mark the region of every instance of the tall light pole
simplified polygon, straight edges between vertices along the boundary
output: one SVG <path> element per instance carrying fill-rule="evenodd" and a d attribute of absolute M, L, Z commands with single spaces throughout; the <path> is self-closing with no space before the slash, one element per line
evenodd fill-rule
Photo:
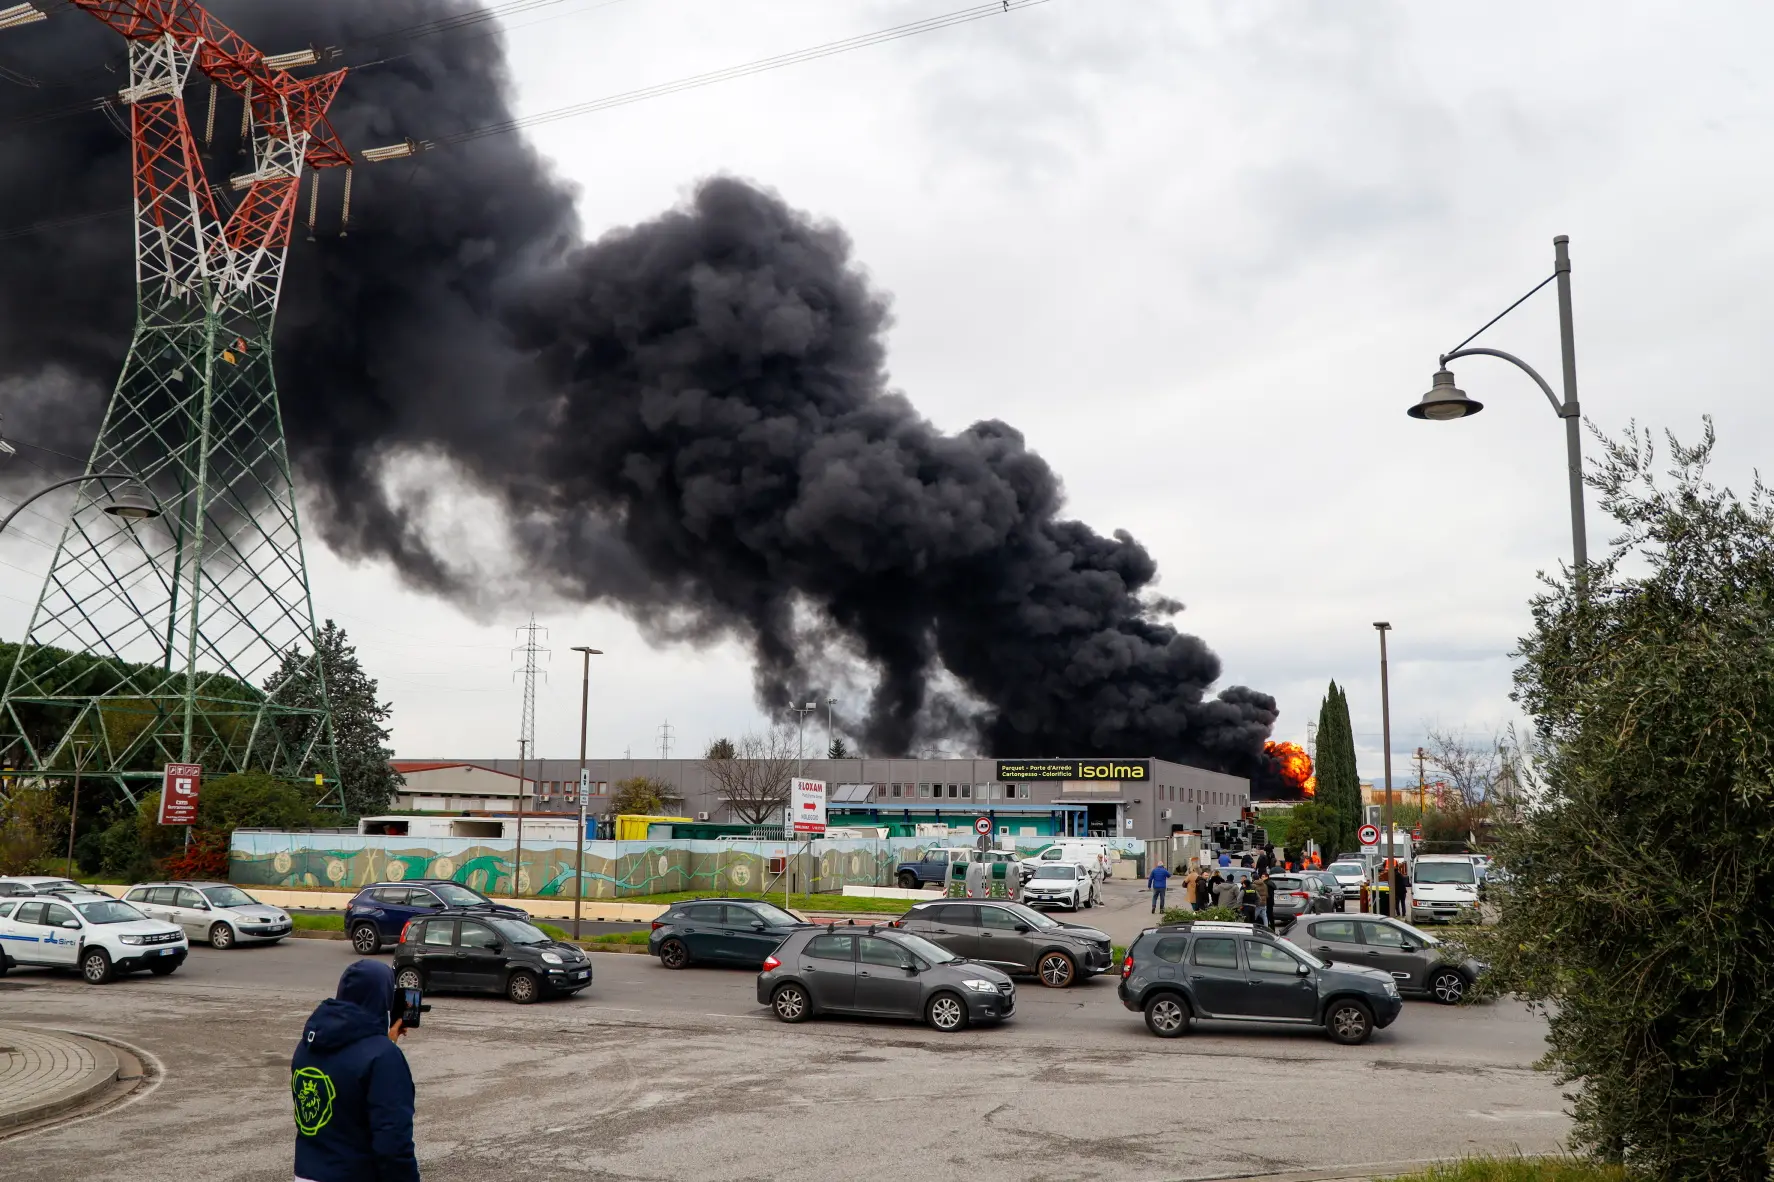
<path fill-rule="evenodd" d="M 572 650 L 583 654 L 581 733 L 579 749 L 579 810 L 576 846 L 575 903 L 572 935 L 575 942 L 580 938 L 583 888 L 583 868 L 587 821 L 587 800 L 589 793 L 589 780 L 586 759 L 589 691 L 589 660 L 591 655 L 603 655 L 601 650 L 585 646 L 573 646 Z"/>
<path fill-rule="evenodd" d="M 835 697 L 828 697 L 825 701 L 827 714 L 828 728 L 827 757 L 830 757 L 834 742 L 833 709 L 835 702 Z"/>
<path fill-rule="evenodd" d="M 1586 581 L 1587 553 L 1582 473 L 1580 411 L 1577 392 L 1571 288 L 1571 266 L 1567 235 L 1554 237 L 1555 271 L 1547 278 L 1447 354 L 1443 354 L 1430 391 L 1407 411 L 1415 419 L 1449 420 L 1472 416 L 1483 409 L 1483 404 L 1468 397 L 1454 383 L 1454 376 L 1447 368 L 1448 361 L 1469 356 L 1490 356 L 1509 362 L 1528 375 L 1542 390 L 1557 416 L 1565 421 L 1569 494 L 1573 548 L 1574 577 L 1580 593 Z M 1563 398 L 1562 402 L 1544 378 L 1522 359 L 1497 349 L 1465 346 L 1550 282 L 1556 282 L 1560 331 Z"/>
<path fill-rule="evenodd" d="M 804 778 L 804 727 L 807 716 L 818 709 L 817 703 L 809 701 L 805 705 L 792 707 L 798 714 L 797 757 L 796 778 Z M 792 844 L 793 829 L 793 794 L 791 785 L 791 793 L 785 801 L 784 811 L 785 833 L 785 850 Z M 785 859 L 784 877 L 785 895 L 785 911 L 789 906 L 791 883 L 787 860 Z"/>
<path fill-rule="evenodd" d="M 1380 635 L 1380 660 L 1383 732 L 1383 763 L 1386 782 L 1382 822 L 1385 835 L 1385 852 L 1388 880 L 1388 912 L 1395 915 L 1397 911 L 1397 882 L 1393 833 L 1393 801 L 1389 714 L 1389 689 L 1386 633 L 1392 628 L 1388 622 L 1375 622 L 1374 626 Z"/>

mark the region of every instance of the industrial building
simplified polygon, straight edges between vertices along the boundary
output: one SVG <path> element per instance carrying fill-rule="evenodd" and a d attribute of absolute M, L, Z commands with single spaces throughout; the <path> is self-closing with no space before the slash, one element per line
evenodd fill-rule
<path fill-rule="evenodd" d="M 993 816 L 1000 828 L 1021 836 L 1084 834 L 1144 840 L 1237 820 L 1251 802 L 1247 779 L 1143 756 L 1131 759 L 996 760 L 983 758 L 807 759 L 803 775 L 826 782 L 830 825 L 903 823 L 965 826 L 982 813 Z M 520 766 L 517 759 L 397 759 L 393 765 L 407 780 L 393 807 L 438 812 L 510 812 L 518 806 Z M 613 784 L 645 776 L 671 786 L 673 812 L 699 822 L 738 821 L 703 759 L 593 759 L 586 762 L 591 791 L 584 802 L 590 815 L 607 814 Z M 569 758 L 526 761 L 521 768 L 523 808 L 538 813 L 576 812 L 579 807 L 579 763 Z"/>

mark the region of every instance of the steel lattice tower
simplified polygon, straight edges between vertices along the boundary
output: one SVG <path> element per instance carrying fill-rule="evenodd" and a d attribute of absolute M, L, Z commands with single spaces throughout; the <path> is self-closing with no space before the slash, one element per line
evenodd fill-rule
<path fill-rule="evenodd" d="M 9 767 L 42 773 L 71 767 L 76 740 L 92 743 L 90 775 L 113 781 L 131 797 L 168 762 L 194 762 L 217 774 L 254 768 L 292 779 L 324 778 L 337 802 L 337 761 L 271 355 L 272 329 L 303 170 L 352 164 L 325 117 L 345 71 L 295 79 L 191 0 L 69 0 L 128 39 L 130 78 L 120 97 L 129 105 L 133 156 L 138 312 L 131 346 L 85 471 L 135 473 L 157 503 L 161 516 L 132 525 L 104 512 L 113 489 L 93 478 L 82 483 L 0 701 L 0 746 Z M 240 197 L 232 210 L 206 177 L 183 99 L 194 70 L 243 98 L 251 123 L 249 173 L 232 179 Z"/>

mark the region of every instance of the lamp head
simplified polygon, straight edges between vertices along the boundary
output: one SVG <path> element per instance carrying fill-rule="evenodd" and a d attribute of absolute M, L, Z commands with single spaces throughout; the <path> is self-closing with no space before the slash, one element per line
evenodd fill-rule
<path fill-rule="evenodd" d="M 110 498 L 109 503 L 104 506 L 104 512 L 128 522 L 152 519 L 161 516 L 161 509 L 156 503 L 141 493 L 134 490 L 127 489 Z"/>
<path fill-rule="evenodd" d="M 1454 384 L 1454 375 L 1443 366 L 1434 374 L 1432 388 L 1407 412 L 1411 417 L 1433 420 L 1452 420 L 1473 415 L 1483 409 L 1483 404 L 1470 398 Z"/>
<path fill-rule="evenodd" d="M 1376 622 L 1372 625 L 1378 630 L 1383 631 L 1391 630 L 1391 626 L 1389 622 Z"/>
<path fill-rule="evenodd" d="M 586 646 L 572 646 L 571 651 L 577 651 L 589 655 L 604 655 L 602 651 Z"/>

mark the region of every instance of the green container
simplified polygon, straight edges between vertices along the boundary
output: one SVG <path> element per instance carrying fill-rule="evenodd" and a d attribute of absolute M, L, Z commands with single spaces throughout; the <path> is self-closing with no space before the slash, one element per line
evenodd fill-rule
<path fill-rule="evenodd" d="M 952 863 L 949 873 L 947 888 L 947 897 L 954 898 L 965 898 L 967 894 L 966 875 L 967 863 Z"/>
<path fill-rule="evenodd" d="M 1015 897 L 1010 884 L 1010 863 L 992 863 L 989 868 L 988 897 L 1000 899 L 1007 899 Z"/>

